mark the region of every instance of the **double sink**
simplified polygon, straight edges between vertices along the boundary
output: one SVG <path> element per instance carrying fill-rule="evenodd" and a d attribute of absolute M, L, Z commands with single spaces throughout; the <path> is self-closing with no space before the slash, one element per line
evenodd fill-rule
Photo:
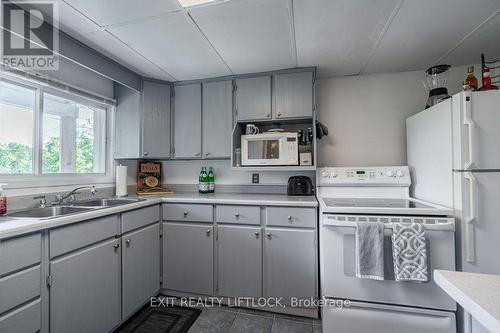
<path fill-rule="evenodd" d="M 52 218 L 74 214 L 80 213 L 92 210 L 116 206 L 138 202 L 145 199 L 133 199 L 111 198 L 104 198 L 100 199 L 95 199 L 79 201 L 75 201 L 69 205 L 60 205 L 45 207 L 28 209 L 7 214 L 8 217 L 25 218 L 34 218 L 43 219 Z"/>

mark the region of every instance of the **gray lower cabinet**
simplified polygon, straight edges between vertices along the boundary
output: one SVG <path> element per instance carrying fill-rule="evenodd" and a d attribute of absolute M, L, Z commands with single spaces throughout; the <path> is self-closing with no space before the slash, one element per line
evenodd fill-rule
<path fill-rule="evenodd" d="M 274 117 L 277 119 L 292 118 L 309 118 L 313 116 L 313 74 L 312 70 L 307 72 L 291 73 L 275 74 L 275 87 L 274 91 L 275 101 L 275 113 Z"/>
<path fill-rule="evenodd" d="M 213 271 L 214 263 L 214 251 L 213 226 L 210 224 L 205 225 L 192 223 L 179 223 L 165 222 L 163 225 L 163 285 L 165 289 L 191 293 L 195 294 L 214 295 Z"/>
<path fill-rule="evenodd" d="M 262 76 L 258 77 L 254 77 L 237 79 L 236 84 L 237 89 L 236 92 L 236 103 L 237 117 L 238 121 L 246 121 L 271 119 L 271 76 Z"/>
<path fill-rule="evenodd" d="M 131 315 L 145 303 L 150 297 L 155 295 L 160 290 L 160 240 L 159 223 L 129 233 L 122 236 L 122 318 L 125 319 Z"/>
<path fill-rule="evenodd" d="M 222 296 L 233 297 L 262 297 L 262 231 L 260 227 L 228 226 L 222 225 L 218 227 L 218 294 Z"/>
<path fill-rule="evenodd" d="M 175 86 L 174 105 L 174 158 L 201 158 L 201 83 L 191 84 Z"/>
<path fill-rule="evenodd" d="M 0 316 L 0 332 L 11 333 L 9 332 L 15 333 L 19 332 L 26 333 L 31 333 L 40 332 L 41 328 L 41 299 L 37 299 L 33 301 L 18 308 L 13 311 L 6 314 Z"/>
<path fill-rule="evenodd" d="M 230 157 L 231 143 L 230 137 L 231 137 L 233 121 L 232 113 L 233 109 L 232 95 L 233 89 L 233 84 L 231 80 L 224 81 L 208 82 L 203 84 L 203 109 L 202 132 L 203 158 L 221 158 Z"/>
<path fill-rule="evenodd" d="M 295 297 L 301 299 L 308 299 L 317 296 L 317 286 L 316 282 L 317 278 L 316 254 L 317 250 L 316 245 L 316 231 L 312 230 L 269 228 L 265 228 L 264 257 L 264 278 L 265 284 L 264 297 L 283 297 L 284 303 L 289 303 L 291 297 Z"/>
<path fill-rule="evenodd" d="M 50 289 L 50 333 L 68 333 L 72 332 L 93 333 L 107 332 L 120 323 L 121 319 L 120 259 L 120 239 L 112 239 L 62 257 L 50 263 L 50 274 L 52 281 Z"/>

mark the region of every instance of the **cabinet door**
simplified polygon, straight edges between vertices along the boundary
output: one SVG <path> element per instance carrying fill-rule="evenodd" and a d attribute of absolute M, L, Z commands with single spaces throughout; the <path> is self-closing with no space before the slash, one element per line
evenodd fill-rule
<path fill-rule="evenodd" d="M 275 99 L 276 105 L 275 114 L 275 118 L 297 118 L 312 117 L 313 111 L 313 72 L 303 72 L 301 73 L 277 74 L 275 77 Z"/>
<path fill-rule="evenodd" d="M 201 84 L 191 84 L 175 86 L 174 103 L 174 154 L 175 158 L 197 158 L 201 157 Z"/>
<path fill-rule="evenodd" d="M 260 120 L 271 119 L 271 76 L 263 76 L 261 77 L 257 77 L 237 79 L 236 104 L 237 114 L 237 119 L 241 121 L 250 120 Z"/>
<path fill-rule="evenodd" d="M 142 135 L 142 153 L 143 157 L 160 158 L 170 158 L 170 86 L 149 81 L 145 81 L 143 87 L 143 96 Z"/>
<path fill-rule="evenodd" d="M 213 295 L 213 225 L 200 225 L 169 223 L 163 223 L 163 267 L 164 287 L 168 289 L 198 294 Z"/>
<path fill-rule="evenodd" d="M 261 228 L 253 227 L 231 226 L 218 226 L 218 279 L 219 295 L 230 297 L 262 297 L 262 251 Z"/>
<path fill-rule="evenodd" d="M 203 158 L 209 158 L 230 157 L 230 153 L 232 126 L 233 122 L 232 115 L 232 81 L 222 81 L 218 82 L 211 82 L 203 84 L 203 138 L 202 142 L 203 146 Z"/>
<path fill-rule="evenodd" d="M 289 303 L 291 297 L 295 297 L 301 299 L 311 298 L 316 296 L 317 277 L 316 270 L 316 259 L 315 230 L 306 230 L 267 228 L 265 238 L 265 253 L 264 257 L 265 263 L 265 290 L 264 297 L 283 297 L 284 302 Z"/>
<path fill-rule="evenodd" d="M 120 255 L 119 240 L 111 240 L 61 258 L 50 263 L 50 274 L 52 278 L 52 285 L 50 289 L 50 325 L 52 333 L 66 333 L 71 332 L 94 333 L 107 332 L 121 322 L 120 297 Z"/>
<path fill-rule="evenodd" d="M 141 120 L 140 121 L 141 113 L 141 93 L 128 88 L 117 83 L 114 83 L 114 92 L 117 103 L 115 117 L 115 139 L 114 158 L 136 158 L 141 156 L 140 147 L 141 138 L 140 136 L 141 132 L 140 128 Z"/>
<path fill-rule="evenodd" d="M 123 306 L 122 310 L 124 319 L 129 316 L 146 302 L 149 298 L 157 293 L 160 288 L 160 250 L 159 223 L 122 236 L 122 286 Z"/>

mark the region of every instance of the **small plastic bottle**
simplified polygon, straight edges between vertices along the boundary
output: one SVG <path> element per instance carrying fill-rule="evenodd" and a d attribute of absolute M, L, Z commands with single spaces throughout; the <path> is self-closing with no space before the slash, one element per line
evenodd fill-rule
<path fill-rule="evenodd" d="M 3 186 L 8 185 L 5 183 L 0 183 L 0 216 L 5 215 L 7 212 L 7 198 L 2 187 Z"/>

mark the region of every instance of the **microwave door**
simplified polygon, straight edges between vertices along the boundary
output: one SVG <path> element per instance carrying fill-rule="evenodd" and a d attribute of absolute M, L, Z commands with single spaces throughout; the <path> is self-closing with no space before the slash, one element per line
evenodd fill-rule
<path fill-rule="evenodd" d="M 243 158 L 243 165 L 282 165 L 283 163 L 282 158 L 280 153 L 281 149 L 279 139 L 262 139 L 256 138 L 254 139 L 248 139 L 245 145 L 247 149 L 243 149 L 243 153 L 246 154 Z"/>

